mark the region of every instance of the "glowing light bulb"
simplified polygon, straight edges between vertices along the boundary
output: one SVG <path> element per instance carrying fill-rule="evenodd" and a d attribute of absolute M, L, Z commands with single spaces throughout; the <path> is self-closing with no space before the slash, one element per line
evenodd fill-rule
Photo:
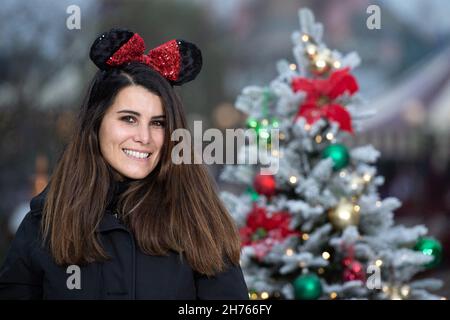
<path fill-rule="evenodd" d="M 329 253 L 325 251 L 322 253 L 322 258 L 326 260 L 328 260 L 330 257 L 330 253 Z"/>

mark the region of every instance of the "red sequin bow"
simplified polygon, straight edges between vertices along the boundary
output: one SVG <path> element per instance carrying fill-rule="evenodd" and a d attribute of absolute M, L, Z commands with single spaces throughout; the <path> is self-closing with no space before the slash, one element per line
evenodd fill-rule
<path fill-rule="evenodd" d="M 111 66 L 118 66 L 128 62 L 132 62 L 133 61 L 143 63 L 149 66 L 161 74 L 162 76 L 171 81 L 176 81 L 179 77 L 181 59 L 179 49 L 179 44 L 177 40 L 171 40 L 149 51 L 147 55 L 145 53 L 145 44 L 143 38 L 136 33 L 110 57 L 106 63 Z"/>

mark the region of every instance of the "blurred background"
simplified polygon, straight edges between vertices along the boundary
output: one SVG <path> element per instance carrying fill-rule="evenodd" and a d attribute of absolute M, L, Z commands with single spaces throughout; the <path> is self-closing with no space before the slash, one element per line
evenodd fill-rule
<path fill-rule="evenodd" d="M 387 179 L 380 191 L 383 197 L 396 196 L 404 203 L 396 212 L 396 222 L 407 225 L 426 224 L 430 231 L 444 246 L 443 264 L 426 275 L 443 279 L 446 284 L 440 293 L 448 298 L 450 294 L 450 159 L 450 3 L 446 0 L 401 0 L 379 1 L 353 0 L 157 0 L 148 1 L 96 0 L 1 0 L 0 8 L 0 261 L 2 261 L 14 233 L 23 216 L 29 209 L 29 200 L 43 189 L 70 135 L 79 106 L 96 68 L 88 57 L 90 45 L 98 35 L 114 26 L 122 26 L 137 32 L 145 39 L 148 49 L 174 38 L 186 39 L 199 45 L 204 55 L 204 66 L 197 80 L 179 89 L 190 121 L 203 120 L 203 130 L 212 127 L 222 129 L 244 127 L 245 116 L 233 108 L 235 99 L 243 87 L 249 85 L 267 85 L 276 75 L 275 63 L 280 59 L 293 60 L 290 36 L 292 31 L 298 29 L 298 8 L 308 6 L 325 26 L 324 40 L 330 48 L 343 52 L 358 51 L 363 63 L 355 70 L 367 108 L 378 110 L 376 116 L 366 122 L 364 131 L 357 134 L 353 144 L 371 143 L 383 153 L 378 164 L 380 174 Z M 366 27 L 367 7 L 376 3 L 381 9 L 381 30 L 370 30 Z M 76 5 L 80 10 L 80 29 L 69 29 L 65 23 L 72 13 L 70 5 Z M 217 178 L 221 168 L 217 165 L 210 167 L 212 174 Z"/>

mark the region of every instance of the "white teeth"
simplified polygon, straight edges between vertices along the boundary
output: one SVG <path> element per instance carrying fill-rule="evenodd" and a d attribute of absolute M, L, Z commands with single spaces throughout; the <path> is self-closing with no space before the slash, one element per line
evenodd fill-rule
<path fill-rule="evenodd" d="M 123 151 L 127 154 L 136 158 L 143 159 L 149 157 L 150 154 L 148 153 L 143 153 L 126 149 L 123 149 Z"/>

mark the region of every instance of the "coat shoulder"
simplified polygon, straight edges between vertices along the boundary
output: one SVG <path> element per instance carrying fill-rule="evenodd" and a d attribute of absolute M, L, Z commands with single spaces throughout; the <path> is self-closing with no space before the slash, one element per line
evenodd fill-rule
<path fill-rule="evenodd" d="M 39 255 L 39 250 L 41 243 L 41 234 L 40 230 L 41 218 L 41 210 L 30 210 L 23 219 L 10 245 L 3 263 L 0 269 L 0 299 L 40 299 L 42 296 L 42 280 L 43 272 L 35 257 Z"/>
<path fill-rule="evenodd" d="M 31 199 L 30 204 L 30 215 L 33 216 L 37 217 L 42 216 L 42 211 L 44 206 L 48 191 L 49 187 L 49 185 L 47 185 L 42 192 L 37 195 Z"/>

